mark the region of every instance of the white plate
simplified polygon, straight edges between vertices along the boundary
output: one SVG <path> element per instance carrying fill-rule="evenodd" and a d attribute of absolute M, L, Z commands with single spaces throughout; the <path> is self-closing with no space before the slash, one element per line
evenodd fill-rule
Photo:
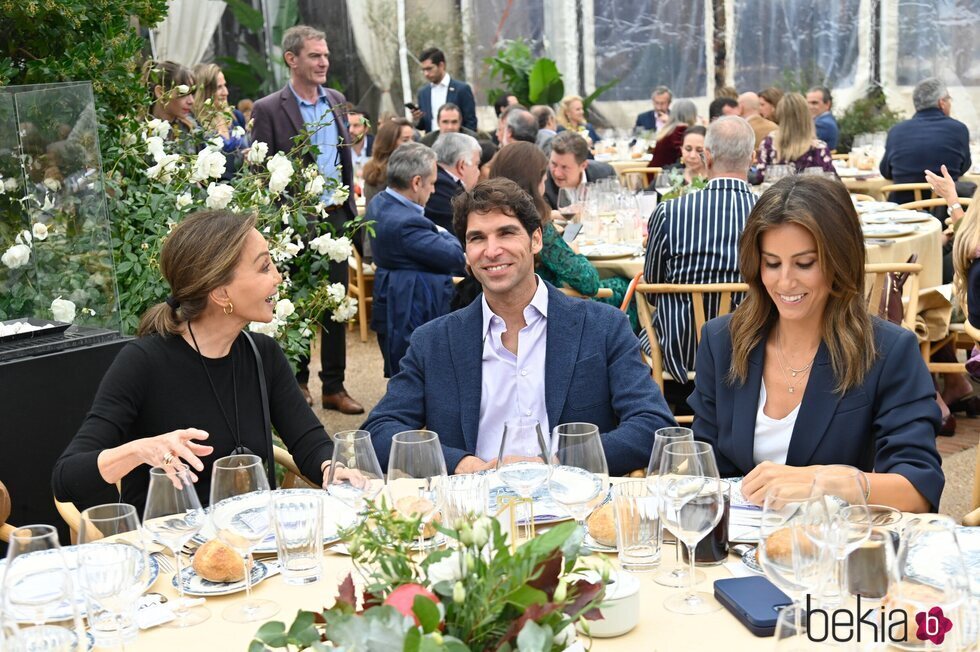
<path fill-rule="evenodd" d="M 80 581 L 77 576 L 78 562 L 77 558 L 79 546 L 65 546 L 60 549 L 64 554 L 65 563 L 73 575 L 72 580 L 75 590 L 75 600 L 80 616 L 84 616 L 86 612 L 86 601 L 80 588 Z M 29 553 L 19 558 L 30 564 L 29 570 L 40 572 L 57 567 L 57 563 L 52 556 L 59 550 L 45 550 L 40 552 Z M 47 616 L 50 621 L 72 619 L 73 611 L 70 601 L 64 600 L 52 608 Z M 147 554 L 149 574 L 144 591 L 154 584 L 159 574 L 159 564 L 155 558 Z M 18 614 L 16 610 L 11 610 L 18 622 L 33 622 L 33 615 Z M 0 577 L 4 577 L 7 560 L 0 560 Z M 48 583 L 44 580 L 38 577 L 35 581 L 42 587 Z"/>
<path fill-rule="evenodd" d="M 871 213 L 883 211 L 889 211 L 897 208 L 899 204 L 887 201 L 858 201 L 854 203 L 858 213 Z"/>
<path fill-rule="evenodd" d="M 189 595 L 200 596 L 214 596 L 230 594 L 246 590 L 246 585 L 244 579 L 234 582 L 225 583 L 221 582 L 212 582 L 199 576 L 192 566 L 187 566 L 182 571 L 181 575 L 184 592 Z M 254 561 L 251 573 L 252 588 L 269 576 L 269 567 L 261 561 Z M 177 589 L 177 576 L 175 575 L 170 582 Z"/>
<path fill-rule="evenodd" d="M 546 524 L 564 521 L 571 518 L 563 508 L 553 501 L 548 491 L 547 482 L 532 493 L 534 516 L 534 523 L 539 524 Z M 518 497 L 517 493 L 502 483 L 494 472 L 490 478 L 490 488 L 488 494 L 488 514 L 496 514 L 500 509 L 498 499 L 505 496 Z M 522 526 L 526 519 L 520 518 L 517 523 Z"/>
<path fill-rule="evenodd" d="M 930 551 L 927 539 L 924 544 L 915 548 L 911 551 L 907 562 L 908 574 L 918 581 L 934 586 L 941 587 L 943 577 L 954 571 L 953 562 L 946 558 L 939 559 Z M 976 597 L 980 597 L 980 527 L 957 527 L 956 535 L 969 578 L 971 593 Z"/>
<path fill-rule="evenodd" d="M 900 210 L 890 210 L 865 214 L 860 217 L 864 224 L 885 224 L 890 223 L 901 224 L 926 222 L 935 219 L 931 214 L 916 211 Z"/>
<path fill-rule="evenodd" d="M 863 172 L 857 168 L 849 167 L 836 167 L 835 165 L 835 170 L 838 176 L 842 178 L 852 178 L 857 176 Z"/>
<path fill-rule="evenodd" d="M 273 496 L 286 494 L 297 495 L 314 495 L 322 498 L 323 506 L 324 546 L 340 540 L 339 531 L 353 524 L 356 518 L 353 510 L 337 499 L 321 489 L 306 488 L 296 489 L 278 489 L 273 491 Z M 253 550 L 253 554 L 275 554 L 277 550 L 274 532 L 270 532 Z M 216 537 L 213 521 L 209 517 L 201 531 L 190 540 L 197 544 L 202 544 Z M 206 511 L 210 512 L 210 506 Z"/>
<path fill-rule="evenodd" d="M 862 226 L 863 234 L 865 238 L 896 238 L 916 233 L 917 229 L 913 226 L 906 225 L 874 224 Z"/>
<path fill-rule="evenodd" d="M 586 533 L 583 541 L 583 545 L 594 552 L 611 553 L 617 553 L 618 551 L 617 547 L 613 546 L 608 546 L 600 543 L 593 538 L 591 534 Z"/>
<path fill-rule="evenodd" d="M 580 246 L 580 252 L 589 259 L 598 260 L 634 257 L 639 254 L 636 246 L 620 244 L 602 243 L 602 244 L 586 245 Z"/>

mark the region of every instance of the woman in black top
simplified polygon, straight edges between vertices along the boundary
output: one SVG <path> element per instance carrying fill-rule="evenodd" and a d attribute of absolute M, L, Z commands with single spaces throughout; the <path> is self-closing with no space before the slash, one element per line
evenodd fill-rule
<path fill-rule="evenodd" d="M 208 504 L 212 462 L 243 448 L 267 460 L 272 448 L 267 434 L 256 357 L 243 329 L 251 322 L 269 322 L 273 317 L 277 291 L 282 278 L 271 259 L 265 239 L 255 227 L 255 217 L 224 211 L 204 211 L 187 216 L 168 236 L 160 256 L 161 272 L 171 288 L 171 296 L 143 314 L 136 338 L 120 352 L 104 378 L 84 423 L 54 466 L 53 491 L 59 500 L 85 504 L 87 498 L 107 485 L 122 480 L 122 501 L 143 508 L 151 466 L 172 469 L 183 462 L 197 475 L 197 490 L 203 504 Z M 282 350 L 272 338 L 250 333 L 261 359 L 267 391 L 270 420 L 305 476 L 322 483 L 332 455 L 332 443 L 302 395 Z"/>

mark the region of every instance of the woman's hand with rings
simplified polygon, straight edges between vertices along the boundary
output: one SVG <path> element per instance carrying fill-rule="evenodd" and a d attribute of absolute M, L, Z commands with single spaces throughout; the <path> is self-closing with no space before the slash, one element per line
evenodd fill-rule
<path fill-rule="evenodd" d="M 144 444 L 141 457 L 143 462 L 152 466 L 162 467 L 178 487 L 177 472 L 183 468 L 187 468 L 192 481 L 196 482 L 198 478 L 192 470 L 203 471 L 204 466 L 199 457 L 210 455 L 213 451 L 213 447 L 197 442 L 208 438 L 208 433 L 202 430 L 194 428 L 188 428 L 174 431 L 142 440 Z"/>

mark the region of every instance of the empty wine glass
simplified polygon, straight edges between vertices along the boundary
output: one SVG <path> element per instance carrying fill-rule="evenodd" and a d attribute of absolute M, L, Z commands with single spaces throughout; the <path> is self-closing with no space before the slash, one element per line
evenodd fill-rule
<path fill-rule="evenodd" d="M 722 517 L 724 501 L 723 490 L 712 446 L 704 442 L 681 441 L 668 444 L 664 447 L 658 482 L 663 524 L 674 534 L 676 539 L 687 546 L 690 563 L 690 579 L 687 593 L 674 595 L 665 601 L 664 606 L 671 611 L 687 615 L 710 613 L 722 607 L 709 593 L 695 591 L 695 560 L 694 548 L 717 524 Z"/>
<path fill-rule="evenodd" d="M 818 470 L 815 476 L 814 485 L 827 499 L 828 514 L 830 526 L 822 531 L 826 536 L 823 542 L 836 560 L 836 582 L 823 596 L 825 604 L 832 605 L 844 600 L 848 593 L 847 556 L 867 539 L 871 531 L 871 515 L 866 499 L 869 494 L 867 476 L 858 469 L 844 465 L 828 465 Z"/>
<path fill-rule="evenodd" d="M 78 572 L 80 585 L 88 602 L 87 618 L 95 639 L 100 646 L 118 644 L 121 649 L 125 649 L 124 644 L 135 639 L 138 631 L 135 604 L 147 585 L 149 577 L 149 563 L 135 506 L 121 503 L 111 503 L 88 508 L 81 513 L 78 537 Z"/>
<path fill-rule="evenodd" d="M 252 548 L 261 543 L 272 528 L 272 497 L 265 469 L 260 458 L 256 455 L 244 454 L 225 457 L 215 461 L 212 476 L 210 499 L 212 520 L 218 538 L 236 550 L 242 557 L 246 589 L 245 602 L 231 605 L 223 611 L 222 616 L 232 622 L 250 622 L 267 619 L 279 612 L 279 603 L 264 599 L 253 599 L 251 593 Z"/>
<path fill-rule="evenodd" d="M 524 538 L 532 538 L 534 530 L 533 493 L 546 482 L 551 471 L 549 461 L 548 448 L 541 430 L 540 423 L 536 420 L 514 419 L 505 422 L 496 465 L 497 474 L 501 481 L 520 496 L 528 507 L 527 515 L 523 518 L 524 528 Z"/>
<path fill-rule="evenodd" d="M 143 525 L 153 540 L 167 547 L 173 554 L 176 564 L 178 599 L 174 605 L 175 618 L 164 625 L 171 627 L 189 627 L 210 619 L 210 612 L 205 606 L 190 606 L 184 595 L 181 548 L 206 524 L 207 515 L 201 504 L 187 467 L 181 466 L 175 469 L 174 475 L 180 486 L 176 487 L 165 468 L 155 467 L 151 469 Z"/>
<path fill-rule="evenodd" d="M 387 485 L 389 495 L 396 510 L 407 518 L 420 519 L 418 550 L 424 550 L 424 527 L 441 508 L 441 484 L 447 476 L 445 460 L 438 434 L 427 430 L 411 430 L 398 433 L 393 437 L 389 458 Z"/>
<path fill-rule="evenodd" d="M 554 465 L 548 480 L 548 490 L 553 500 L 566 509 L 586 533 L 586 518 L 606 497 L 609 485 L 608 467 L 600 435 L 597 426 L 587 423 L 570 423 L 556 426 L 553 431 L 553 440 L 550 459 Z"/>
<path fill-rule="evenodd" d="M 654 183 L 654 188 L 662 198 L 672 187 L 672 181 L 669 173 L 661 172 L 656 175 Z"/>
<path fill-rule="evenodd" d="M 334 449 L 327 480 L 327 492 L 350 507 L 358 514 L 362 511 L 366 500 L 374 500 L 384 486 L 384 478 L 368 430 L 351 430 L 335 433 L 334 438 Z M 343 478 L 338 477 L 338 471 L 345 469 L 356 471 L 356 474 L 349 474 Z"/>
<path fill-rule="evenodd" d="M 55 528 L 49 525 L 35 524 L 14 529 L 10 535 L 0 597 L 0 618 L 3 622 L 3 632 L 0 638 L 0 648 L 12 650 L 51 650 L 68 652 L 81 649 L 80 641 L 84 640 L 80 615 L 75 598 L 72 575 L 61 548 Z"/>
<path fill-rule="evenodd" d="M 657 430 L 647 469 L 647 479 L 648 487 L 659 497 L 659 486 L 658 481 L 664 448 L 667 444 L 682 441 L 694 441 L 693 430 L 683 427 L 668 427 Z M 664 586 L 675 587 L 687 586 L 690 582 L 688 566 L 681 563 L 680 550 L 681 543 L 675 539 L 675 560 L 674 567 L 669 570 L 664 569 L 654 576 L 654 581 Z M 695 584 L 704 581 L 705 577 L 702 571 L 696 570 L 694 580 Z M 663 521 L 660 524 L 662 538 Z"/>

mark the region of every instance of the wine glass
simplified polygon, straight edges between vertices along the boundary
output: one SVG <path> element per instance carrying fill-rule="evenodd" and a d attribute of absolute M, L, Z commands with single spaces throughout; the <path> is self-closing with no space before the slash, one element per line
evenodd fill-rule
<path fill-rule="evenodd" d="M 524 520 L 524 538 L 529 539 L 533 536 L 534 520 L 532 494 L 547 481 L 550 471 L 548 448 L 542 433 L 540 423 L 536 420 L 514 419 L 505 422 L 496 465 L 497 474 L 501 481 L 525 500 L 530 510 Z"/>
<path fill-rule="evenodd" d="M 722 607 L 709 593 L 696 591 L 694 582 L 695 560 L 694 548 L 718 523 L 723 513 L 723 491 L 712 446 L 704 442 L 682 441 L 668 444 L 664 448 L 658 481 L 663 523 L 679 541 L 687 545 L 690 564 L 690 580 L 687 593 L 674 595 L 666 600 L 664 605 L 668 610 L 685 615 L 710 613 Z"/>
<path fill-rule="evenodd" d="M 35 524 L 14 529 L 10 536 L 0 598 L 0 618 L 3 622 L 3 631 L 0 635 L 0 648 L 15 650 L 55 650 L 68 652 L 81 648 L 79 642 L 84 640 L 81 619 L 75 598 L 72 575 L 60 546 L 56 529 L 49 525 Z M 65 604 L 71 611 L 70 617 L 65 617 Z"/>
<path fill-rule="evenodd" d="M 165 624 L 169 627 L 187 627 L 199 624 L 210 618 L 210 611 L 204 606 L 189 606 L 184 594 L 181 548 L 196 534 L 201 530 L 207 519 L 207 515 L 201 504 L 187 466 L 174 467 L 174 476 L 180 487 L 176 486 L 164 467 L 155 467 L 150 470 L 150 477 L 144 514 L 143 526 L 152 539 L 165 546 L 172 552 L 176 563 L 178 598 L 174 607 L 175 619 Z"/>
<path fill-rule="evenodd" d="M 557 209 L 564 219 L 568 222 L 572 222 L 576 220 L 581 212 L 583 199 L 580 195 L 578 188 L 559 188 L 557 203 Z"/>
<path fill-rule="evenodd" d="M 694 442 L 693 430 L 683 427 L 668 427 L 657 430 L 647 469 L 647 484 L 655 494 L 659 497 L 659 485 L 658 481 L 663 454 L 664 447 L 670 443 L 685 441 Z M 664 586 L 673 587 L 680 587 L 687 586 L 690 581 L 688 567 L 681 563 L 680 552 L 680 542 L 675 540 L 675 565 L 671 570 L 662 570 L 654 577 L 654 581 Z M 704 581 L 705 576 L 702 571 L 696 570 L 694 580 L 695 584 Z M 661 536 L 663 525 L 661 520 Z"/>
<path fill-rule="evenodd" d="M 111 503 L 88 508 L 81 513 L 78 537 L 78 572 L 80 585 L 88 603 L 87 620 L 99 646 L 117 644 L 124 650 L 126 642 L 134 640 L 138 632 L 135 607 L 137 600 L 146 588 L 149 577 L 149 563 L 135 506 L 121 503 Z"/>
<path fill-rule="evenodd" d="M 867 476 L 856 468 L 844 465 L 827 465 L 816 472 L 814 487 L 826 496 L 830 526 L 823 531 L 826 536 L 823 541 L 836 561 L 836 584 L 823 597 L 826 604 L 833 605 L 844 600 L 848 593 L 847 556 L 868 538 L 872 528 L 871 514 L 866 501 L 869 491 Z"/>
<path fill-rule="evenodd" d="M 380 492 L 384 485 L 384 478 L 368 430 L 350 430 L 336 433 L 334 437 L 334 448 L 327 480 L 327 490 L 330 495 L 335 497 L 358 513 L 362 511 L 365 501 L 374 499 Z M 338 470 L 346 469 L 358 472 L 342 479 L 338 477 Z"/>
<path fill-rule="evenodd" d="M 427 430 L 411 430 L 394 434 L 389 459 L 387 484 L 388 492 L 396 510 L 407 518 L 420 520 L 418 550 L 424 550 L 424 530 L 426 525 L 441 508 L 441 485 L 447 476 L 446 465 L 438 434 Z"/>
<path fill-rule="evenodd" d="M 253 454 L 230 455 L 216 460 L 213 468 L 210 499 L 212 521 L 218 538 L 242 555 L 246 589 L 246 602 L 231 605 L 223 611 L 222 615 L 227 621 L 243 623 L 267 619 L 279 612 L 279 603 L 263 599 L 253 599 L 251 593 L 252 548 L 261 543 L 272 528 L 272 497 L 265 469 L 260 458 Z"/>
<path fill-rule="evenodd" d="M 661 172 L 655 176 L 654 187 L 655 189 L 662 198 L 667 193 L 668 193 L 672 186 L 672 182 L 669 173 Z"/>
<path fill-rule="evenodd" d="M 774 635 L 774 650 L 781 652 L 802 652 L 812 650 L 825 650 L 826 646 L 809 638 L 808 620 L 803 613 L 802 617 L 795 609 L 787 608 L 780 611 L 778 615 Z"/>
<path fill-rule="evenodd" d="M 829 521 L 824 494 L 811 483 L 803 482 L 789 482 L 771 487 L 766 493 L 760 526 L 760 538 L 757 551 L 759 563 L 768 578 L 794 601 L 787 611 L 795 612 L 797 621 L 804 610 L 802 605 L 805 594 L 820 590 L 831 562 L 831 556 L 821 542 Z"/>
<path fill-rule="evenodd" d="M 548 479 L 548 490 L 553 500 L 567 510 L 586 533 L 586 518 L 605 499 L 609 485 L 608 467 L 598 427 L 588 423 L 569 423 L 556 426 L 553 430 L 551 461 L 554 466 Z"/>

